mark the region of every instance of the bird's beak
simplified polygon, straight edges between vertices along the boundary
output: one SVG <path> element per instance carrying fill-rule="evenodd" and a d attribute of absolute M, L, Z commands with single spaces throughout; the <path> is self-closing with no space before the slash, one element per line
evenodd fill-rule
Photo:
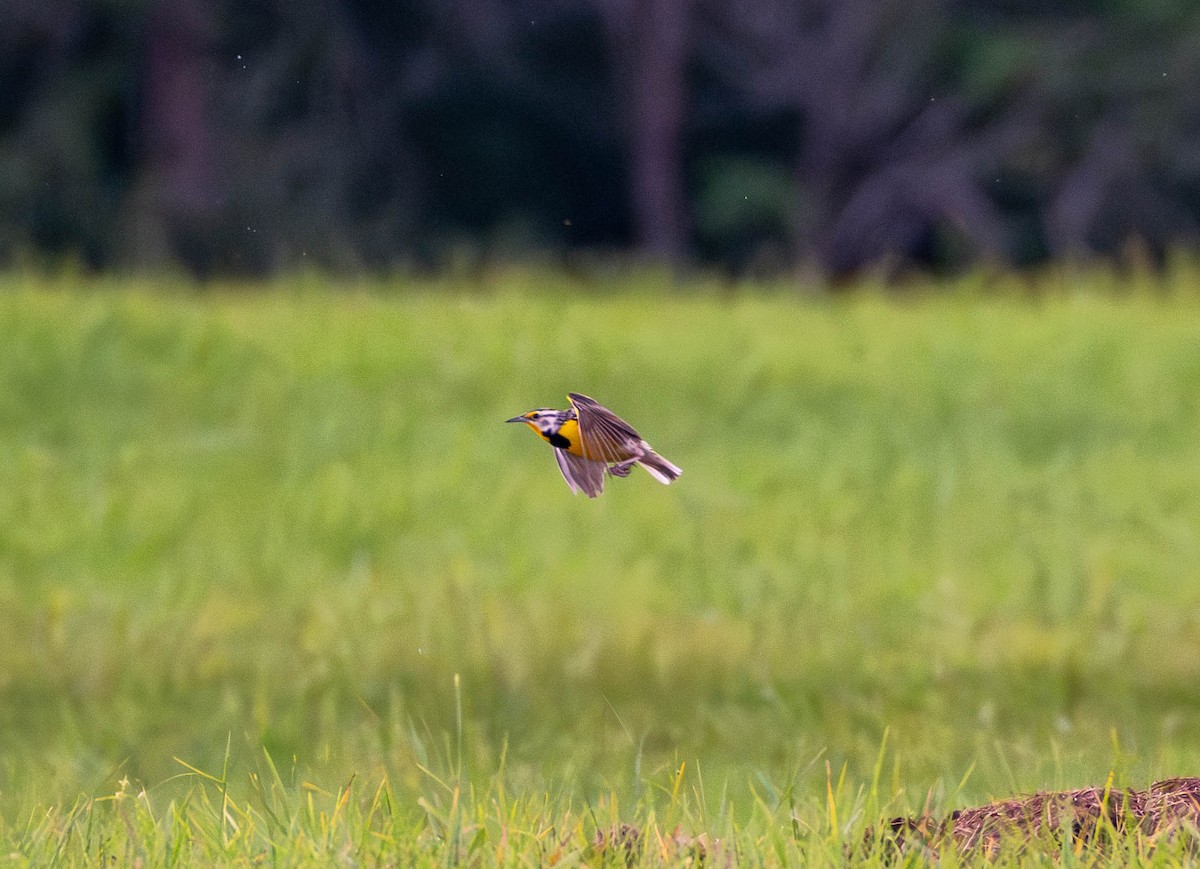
<path fill-rule="evenodd" d="M 528 420 L 525 416 L 521 415 L 506 420 L 505 423 L 517 423 L 528 422 Z"/>

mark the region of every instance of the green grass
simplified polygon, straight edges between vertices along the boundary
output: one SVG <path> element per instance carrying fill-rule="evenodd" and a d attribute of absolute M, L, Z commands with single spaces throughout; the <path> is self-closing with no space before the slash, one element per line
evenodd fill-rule
<path fill-rule="evenodd" d="M 652 276 L 595 287 L 546 274 L 512 275 L 484 287 L 394 282 L 320 289 L 313 278 L 248 290 L 5 276 L 0 287 L 0 852 L 32 860 L 254 861 L 515 862 L 598 860 L 593 834 L 629 820 L 666 837 L 641 859 L 673 858 L 672 835 L 720 837 L 747 860 L 833 859 L 882 817 L 931 807 L 941 811 L 1011 793 L 1103 783 L 1134 784 L 1200 770 L 1200 299 L 1192 292 L 1118 294 L 1106 274 L 1070 293 L 1049 277 L 1035 300 L 970 291 L 803 301 L 779 293 L 662 292 Z M 594 501 L 571 497 L 546 446 L 503 419 L 538 405 L 562 406 L 567 390 L 586 391 L 622 414 L 686 473 L 668 489 L 638 470 Z"/>

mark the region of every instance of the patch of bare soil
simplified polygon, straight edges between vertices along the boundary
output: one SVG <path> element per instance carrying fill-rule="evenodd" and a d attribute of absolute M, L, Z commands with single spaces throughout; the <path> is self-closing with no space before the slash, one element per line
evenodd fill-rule
<path fill-rule="evenodd" d="M 869 829 L 862 844 L 868 852 L 880 844 L 893 855 L 919 855 L 935 858 L 948 848 L 963 854 L 1006 855 L 1033 846 L 1052 853 L 1070 836 L 1073 847 L 1099 847 L 1127 841 L 1129 835 L 1139 835 L 1147 845 L 1173 840 L 1181 833 L 1200 848 L 1200 776 L 1159 781 L 1146 790 L 1091 788 L 1067 791 L 1042 792 L 954 812 L 942 820 L 929 815 L 894 818 L 882 833 Z M 738 863 L 736 852 L 730 851 L 728 844 L 707 835 L 691 836 L 678 829 L 669 834 L 645 831 L 629 823 L 595 831 L 591 854 L 603 861 L 635 865 L 647 850 L 665 862 L 695 866 L 732 866 Z M 853 846 L 847 850 L 847 857 L 853 857 Z"/>
<path fill-rule="evenodd" d="M 950 845 L 962 852 L 996 853 L 1000 848 L 1030 842 L 1062 842 L 1069 829 L 1074 844 L 1103 844 L 1106 839 L 1137 833 L 1153 840 L 1173 836 L 1185 829 L 1195 838 L 1200 828 L 1200 777 L 1170 779 L 1154 783 L 1148 790 L 1090 788 L 1057 792 L 1042 792 L 957 811 L 941 821 L 929 816 L 893 818 L 885 840 L 904 852 L 915 850 L 935 854 Z"/>

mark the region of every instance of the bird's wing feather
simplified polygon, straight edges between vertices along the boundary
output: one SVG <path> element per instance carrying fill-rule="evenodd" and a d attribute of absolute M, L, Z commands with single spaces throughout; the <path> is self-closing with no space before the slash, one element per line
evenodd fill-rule
<path fill-rule="evenodd" d="M 604 462 L 613 463 L 627 460 L 641 442 L 640 436 L 629 424 L 591 398 L 577 393 L 569 393 L 568 397 L 577 414 L 584 455 Z"/>
<path fill-rule="evenodd" d="M 573 493 L 583 492 L 590 498 L 594 498 L 602 493 L 606 466 L 604 462 L 594 461 L 576 456 L 562 449 L 555 448 L 554 453 L 561 471 Z"/>

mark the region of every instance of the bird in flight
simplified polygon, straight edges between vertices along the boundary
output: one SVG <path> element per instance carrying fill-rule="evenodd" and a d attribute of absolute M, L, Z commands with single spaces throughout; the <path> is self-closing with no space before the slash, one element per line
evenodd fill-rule
<path fill-rule="evenodd" d="M 584 492 L 590 499 L 602 494 L 605 472 L 615 477 L 627 477 L 635 465 L 640 465 L 662 484 L 671 484 L 681 473 L 681 469 L 654 451 L 629 424 L 593 399 L 578 393 L 568 393 L 571 408 L 563 410 L 539 408 L 507 420 L 508 423 L 524 423 L 553 447 L 559 467 L 573 493 Z"/>

